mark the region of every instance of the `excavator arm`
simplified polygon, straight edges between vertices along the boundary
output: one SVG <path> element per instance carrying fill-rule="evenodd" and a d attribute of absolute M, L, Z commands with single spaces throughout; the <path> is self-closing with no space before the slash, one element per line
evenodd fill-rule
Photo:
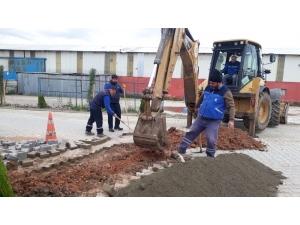
<path fill-rule="evenodd" d="M 162 103 L 166 94 L 168 94 L 173 74 L 178 57 L 181 56 L 183 67 L 184 91 L 185 99 L 185 103 L 188 109 L 187 127 L 190 127 L 195 105 L 198 99 L 198 61 L 199 41 L 195 41 L 187 28 L 163 28 L 162 30 L 160 43 L 157 52 L 154 62 L 154 68 L 149 81 L 148 87 L 143 89 L 143 93 L 142 97 L 145 101 L 145 105 L 144 112 L 140 114 L 138 121 L 133 134 L 134 143 L 139 146 L 144 147 L 162 150 L 166 148 L 169 144 L 167 139 L 166 122 L 166 118 L 162 114 L 163 110 Z M 156 83 L 152 83 L 154 79 Z"/>

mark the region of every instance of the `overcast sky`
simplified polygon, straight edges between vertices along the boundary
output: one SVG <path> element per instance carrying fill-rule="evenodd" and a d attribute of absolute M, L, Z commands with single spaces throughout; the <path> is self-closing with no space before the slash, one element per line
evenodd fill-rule
<path fill-rule="evenodd" d="M 14 7 L 17 3 L 19 7 L 15 8 L 14 13 L 10 10 L 1 10 L 0 44 L 24 44 L 47 45 L 88 45 L 111 46 L 140 47 L 157 47 L 160 40 L 160 27 L 188 27 L 193 37 L 200 41 L 200 47 L 212 47 L 213 41 L 218 40 L 244 38 L 254 40 L 266 48 L 300 48 L 300 33 L 298 9 L 290 0 L 279 3 L 279 1 L 266 2 L 257 0 L 229 2 L 221 1 L 190 1 L 185 4 L 179 0 L 178 4 L 154 0 L 147 2 L 138 0 L 116 1 L 95 6 L 95 1 L 74 1 L 70 4 L 55 0 L 46 3 L 42 6 L 43 10 L 28 6 L 34 1 L 29 0 L 25 1 L 10 1 L 6 8 Z"/>

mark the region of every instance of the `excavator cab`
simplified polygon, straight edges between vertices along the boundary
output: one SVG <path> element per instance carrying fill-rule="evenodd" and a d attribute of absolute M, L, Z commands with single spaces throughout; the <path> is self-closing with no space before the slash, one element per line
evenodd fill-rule
<path fill-rule="evenodd" d="M 163 150 L 170 145 L 167 138 L 166 119 L 162 114 L 163 110 L 163 101 L 165 96 L 168 92 L 175 67 L 178 58 L 180 55 L 183 66 L 184 92 L 185 103 L 188 109 L 187 123 L 187 127 L 191 126 L 195 105 L 198 99 L 198 61 L 199 41 L 195 41 L 187 28 L 163 28 L 161 34 L 161 39 L 154 62 L 154 68 L 149 81 L 148 87 L 144 88 L 142 94 L 142 98 L 145 102 L 144 112 L 139 115 L 138 121 L 134 130 L 133 137 L 134 143 L 139 146 L 149 148 Z"/>

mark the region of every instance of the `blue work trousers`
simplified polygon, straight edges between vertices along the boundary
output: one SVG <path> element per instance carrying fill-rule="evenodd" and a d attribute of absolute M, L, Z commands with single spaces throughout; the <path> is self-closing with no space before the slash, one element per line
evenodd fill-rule
<path fill-rule="evenodd" d="M 196 119 L 191 126 L 190 129 L 185 135 L 179 146 L 179 149 L 184 153 L 189 146 L 197 137 L 200 133 L 205 130 L 206 132 L 206 136 L 207 144 L 206 153 L 208 157 L 214 157 L 216 149 L 216 143 L 218 139 L 218 131 L 220 127 L 221 123 L 221 120 L 206 119 L 200 116 L 199 112 L 198 115 Z"/>

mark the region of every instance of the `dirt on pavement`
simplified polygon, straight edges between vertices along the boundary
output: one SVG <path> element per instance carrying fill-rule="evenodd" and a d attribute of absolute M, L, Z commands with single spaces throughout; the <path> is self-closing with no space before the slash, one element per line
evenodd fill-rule
<path fill-rule="evenodd" d="M 204 182 L 207 186 L 203 189 L 212 191 L 200 192 L 204 196 L 238 196 L 274 196 L 279 180 L 277 173 L 266 167 L 249 157 L 238 154 L 230 154 L 220 155 L 214 159 L 209 159 L 205 157 L 197 158 L 184 164 L 180 163 L 170 157 L 171 151 L 177 148 L 185 132 L 172 127 L 168 131 L 168 138 L 171 145 L 168 149 L 163 152 L 158 150 L 153 150 L 139 147 L 132 143 L 122 144 L 89 156 L 71 163 L 67 162 L 48 171 L 36 172 L 19 166 L 18 170 L 13 171 L 8 171 L 9 179 L 15 193 L 19 196 L 94 196 L 101 192 L 101 188 L 104 183 L 113 186 L 117 183 L 121 183 L 130 179 L 130 177 L 147 168 L 166 160 L 172 167 L 157 172 L 151 175 L 147 179 L 151 177 L 162 176 L 169 171 L 174 173 L 169 177 L 178 183 L 193 182 L 192 179 L 200 179 L 195 185 Z M 266 146 L 262 143 L 250 137 L 248 133 L 236 128 L 232 132 L 225 127 L 221 127 L 219 131 L 219 139 L 217 145 L 217 149 L 233 151 L 238 149 L 240 150 L 244 149 L 263 150 Z M 254 182 L 255 188 L 266 191 L 256 193 L 250 191 L 247 193 L 240 190 L 244 181 L 249 183 Z M 227 186 L 225 180 L 236 179 L 236 184 Z M 223 191 L 214 188 L 219 179 L 220 183 Z M 158 193 L 170 195 L 163 191 L 169 189 L 162 184 L 162 190 Z M 203 147 L 206 147 L 205 133 L 202 133 L 202 139 Z M 187 196 L 184 192 L 177 192 L 173 196 Z M 195 140 L 190 147 L 197 147 L 198 143 Z M 196 196 L 195 192 L 191 191 L 191 195 Z M 138 181 L 145 181 L 145 177 Z M 194 173 L 199 175 L 195 178 Z M 189 181 L 186 177 L 191 177 Z M 195 186 L 195 190 L 200 186 Z M 217 173 L 221 170 L 222 174 Z M 129 191 L 133 197 L 132 191 Z M 193 184 L 185 183 L 192 186 Z M 62 157 L 63 155 L 54 157 Z"/>

